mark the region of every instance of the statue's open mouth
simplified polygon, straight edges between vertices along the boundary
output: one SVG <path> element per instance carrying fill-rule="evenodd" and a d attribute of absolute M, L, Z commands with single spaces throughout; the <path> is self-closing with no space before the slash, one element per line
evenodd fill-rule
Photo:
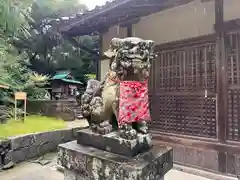
<path fill-rule="evenodd" d="M 138 64 L 142 63 L 142 60 L 138 59 L 132 59 L 132 62 L 135 64 L 137 64 L 140 63 Z"/>

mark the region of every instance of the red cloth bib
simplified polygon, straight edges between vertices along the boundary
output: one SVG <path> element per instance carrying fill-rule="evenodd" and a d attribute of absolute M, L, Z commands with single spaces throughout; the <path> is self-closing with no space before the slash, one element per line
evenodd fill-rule
<path fill-rule="evenodd" d="M 130 123 L 142 121 L 142 120 L 149 121 L 151 120 L 149 109 L 148 90 L 148 84 L 147 82 L 129 81 L 122 81 L 121 83 L 120 81 L 120 86 L 119 111 L 118 125 L 128 124 Z"/>

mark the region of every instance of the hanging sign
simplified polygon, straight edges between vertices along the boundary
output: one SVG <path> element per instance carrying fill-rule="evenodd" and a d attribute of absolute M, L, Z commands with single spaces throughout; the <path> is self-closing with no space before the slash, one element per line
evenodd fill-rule
<path fill-rule="evenodd" d="M 27 92 L 16 92 L 15 95 L 15 99 L 18 100 L 25 100 L 27 96 L 26 93 Z"/>

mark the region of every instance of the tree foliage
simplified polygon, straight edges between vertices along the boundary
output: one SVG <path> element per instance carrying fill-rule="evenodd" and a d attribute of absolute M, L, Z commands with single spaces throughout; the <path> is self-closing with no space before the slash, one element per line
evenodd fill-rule
<path fill-rule="evenodd" d="M 95 57 L 91 54 L 74 45 L 65 38 L 63 38 L 55 28 L 56 24 L 54 20 L 63 17 L 70 16 L 73 14 L 80 13 L 86 10 L 86 6 L 79 3 L 79 0 L 65 0 L 60 1 L 52 0 L 38 0 L 33 4 L 32 9 L 32 17 L 34 20 L 32 24 L 31 37 L 23 40 L 21 39 L 17 42 L 19 47 L 24 49 L 28 52 L 30 59 L 30 68 L 35 71 L 40 73 L 53 75 L 57 70 L 71 70 L 74 76 L 79 80 L 83 80 L 86 73 L 95 73 L 96 69 L 94 62 Z M 98 41 L 97 37 L 87 36 L 83 36 L 85 37 L 76 38 L 77 41 L 91 49 L 98 50 Z"/>
<path fill-rule="evenodd" d="M 33 1 L 31 0 L 20 0 L 22 1 L 16 0 L 0 0 L 0 23 L 1 31 L 0 29 L 1 37 L 2 38 L 4 38 L 22 35 L 27 36 L 30 34 L 28 33 L 30 28 L 29 21 L 32 19 L 30 14 Z"/>
<path fill-rule="evenodd" d="M 40 90 L 36 85 L 34 81 L 29 78 L 33 76 L 33 72 L 27 68 L 28 63 L 29 63 L 27 54 L 18 50 L 12 43 L 15 38 L 29 38 L 30 36 L 29 29 L 30 31 L 30 23 L 32 20 L 30 14 L 32 6 L 32 1 L 28 0 L 20 0 L 22 1 L 14 0 L 0 0 L 0 70 L 1 68 L 0 77 L 0 83 L 9 86 L 9 89 L 0 89 L 0 101 L 6 103 L 10 103 L 14 100 L 12 100 L 14 92 L 21 91 L 32 92 L 28 95 L 38 94 Z M 38 93 L 34 92 L 38 90 Z"/>
<path fill-rule="evenodd" d="M 78 13 L 80 13 L 86 10 L 86 6 L 81 4 L 79 0 L 0 0 L 0 83 L 10 86 L 10 89 L 0 89 L 0 100 L 6 102 L 11 102 L 14 92 L 19 91 L 26 91 L 29 98 L 42 98 L 46 92 L 43 88 L 39 88 L 45 85 L 49 75 L 53 75 L 58 70 L 71 70 L 77 79 L 83 80 L 85 74 L 90 74 L 95 73 L 96 67 L 94 60 L 96 57 L 73 44 L 69 41 L 61 36 L 56 30 L 55 25 L 52 20 Z M 91 49 L 98 50 L 98 37 L 85 36 L 76 38 L 77 41 Z"/>
<path fill-rule="evenodd" d="M 7 60 L 17 58 L 18 54 L 14 49 L 10 43 L 13 38 L 17 36 L 28 37 L 29 35 L 29 31 L 30 27 L 29 22 L 31 19 L 30 13 L 31 7 L 31 1 L 27 0 L 17 1 L 19 0 L 0 0 L 0 65 L 1 73 L 4 73 L 4 68 L 2 68 L 2 67 Z"/>

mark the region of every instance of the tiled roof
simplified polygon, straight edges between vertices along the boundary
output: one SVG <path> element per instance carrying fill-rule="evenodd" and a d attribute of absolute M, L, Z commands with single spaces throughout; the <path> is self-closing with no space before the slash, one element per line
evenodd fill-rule
<path fill-rule="evenodd" d="M 51 78 L 53 80 L 58 80 L 66 78 L 70 73 L 71 72 L 61 72 L 63 73 L 58 73 Z"/>
<path fill-rule="evenodd" d="M 83 83 L 79 81 L 77 81 L 73 79 L 69 79 L 68 77 L 70 74 L 70 72 L 59 72 L 50 79 L 52 80 L 59 80 L 69 83 L 75 84 L 79 84 L 83 85 Z"/>
<path fill-rule="evenodd" d="M 65 79 L 60 79 L 63 81 L 68 83 L 77 84 L 83 85 L 83 83 L 82 82 L 70 79 L 69 79 L 63 78 Z"/>

